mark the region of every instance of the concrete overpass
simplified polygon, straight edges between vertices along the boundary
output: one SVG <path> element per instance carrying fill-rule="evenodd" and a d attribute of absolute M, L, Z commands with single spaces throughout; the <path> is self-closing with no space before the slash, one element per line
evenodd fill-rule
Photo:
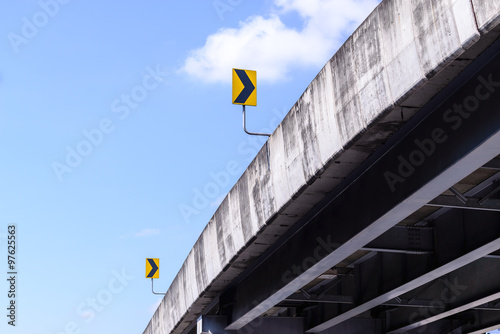
<path fill-rule="evenodd" d="M 268 140 L 269 153 L 263 148 L 226 197 L 196 242 L 143 334 L 184 333 L 328 333 L 481 333 L 500 326 L 500 26 L 500 0 L 384 0 L 346 42 L 319 73 Z"/>

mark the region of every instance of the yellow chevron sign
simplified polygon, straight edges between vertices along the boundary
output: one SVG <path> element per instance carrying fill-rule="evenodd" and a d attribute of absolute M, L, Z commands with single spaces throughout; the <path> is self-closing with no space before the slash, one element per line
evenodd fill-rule
<path fill-rule="evenodd" d="M 156 279 L 159 278 L 159 258 L 147 258 L 146 261 L 146 278 L 152 278 Z"/>
<path fill-rule="evenodd" d="M 232 103 L 242 105 L 257 106 L 257 72 L 252 70 L 232 69 Z"/>

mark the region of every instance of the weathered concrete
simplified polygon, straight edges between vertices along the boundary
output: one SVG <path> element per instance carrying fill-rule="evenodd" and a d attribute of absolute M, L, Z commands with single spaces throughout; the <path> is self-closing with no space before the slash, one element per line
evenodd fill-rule
<path fill-rule="evenodd" d="M 500 18 L 497 13 L 500 11 L 500 1 L 496 0 L 471 0 L 476 14 L 476 18 L 480 33 L 487 33 L 497 27 L 500 22 Z"/>
<path fill-rule="evenodd" d="M 500 0 L 384 0 L 346 42 L 319 73 L 268 140 L 270 160 L 264 147 L 226 197 L 198 239 L 143 334 L 181 333 L 226 286 L 281 235 L 317 203 L 390 136 L 413 114 L 471 62 L 471 57 L 479 53 L 498 36 L 497 29 L 500 19 Z"/>

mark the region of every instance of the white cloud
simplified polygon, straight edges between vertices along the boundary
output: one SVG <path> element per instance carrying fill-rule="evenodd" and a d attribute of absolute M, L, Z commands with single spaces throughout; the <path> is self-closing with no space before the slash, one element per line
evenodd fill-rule
<path fill-rule="evenodd" d="M 120 239 L 128 238 L 132 237 L 136 238 L 143 237 L 151 236 L 160 234 L 160 230 L 158 229 L 146 228 L 148 229 L 143 229 L 142 231 L 138 232 L 134 232 L 126 234 L 119 236 Z"/>
<path fill-rule="evenodd" d="M 189 75 L 206 82 L 231 82 L 230 68 L 246 68 L 258 71 L 258 79 L 272 82 L 285 78 L 294 67 L 323 66 L 344 39 L 346 34 L 350 34 L 375 7 L 381 1 L 377 0 L 274 0 L 275 10 L 267 17 L 253 16 L 240 23 L 238 28 L 223 28 L 208 37 L 204 46 L 191 52 L 181 70 Z M 303 21 L 303 25 L 301 29 L 286 26 L 280 18 L 291 12 L 297 12 Z"/>
<path fill-rule="evenodd" d="M 142 237 L 147 236 L 156 235 L 160 233 L 160 230 L 158 229 L 154 229 L 148 228 L 134 234 L 135 237 Z"/>

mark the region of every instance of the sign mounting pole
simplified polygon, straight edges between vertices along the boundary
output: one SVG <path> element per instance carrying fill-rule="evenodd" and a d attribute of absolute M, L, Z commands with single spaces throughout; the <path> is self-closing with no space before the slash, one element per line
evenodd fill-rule
<path fill-rule="evenodd" d="M 153 280 L 159 278 L 159 258 L 147 258 L 146 261 L 146 278 L 151 278 L 151 282 L 152 292 L 153 294 L 164 295 L 167 293 L 158 293 L 154 291 L 153 284 Z"/>
<path fill-rule="evenodd" d="M 245 132 L 250 135 L 266 136 L 270 137 L 271 135 L 272 134 L 261 133 L 249 132 L 246 128 L 246 116 L 245 105 L 242 106 L 243 110 L 243 127 Z"/>
<path fill-rule="evenodd" d="M 151 278 L 152 292 L 153 294 L 162 295 L 166 295 L 166 293 L 158 293 L 154 291 L 153 286 L 153 278 Z"/>
<path fill-rule="evenodd" d="M 257 105 L 257 85 L 256 81 L 257 77 L 256 71 L 237 69 L 233 69 L 232 74 L 233 83 L 232 96 L 232 103 L 242 105 L 243 111 L 243 127 L 245 132 L 250 135 L 266 136 L 270 137 L 270 134 L 262 133 L 251 132 L 247 130 L 246 125 L 246 105 L 255 106 Z"/>

